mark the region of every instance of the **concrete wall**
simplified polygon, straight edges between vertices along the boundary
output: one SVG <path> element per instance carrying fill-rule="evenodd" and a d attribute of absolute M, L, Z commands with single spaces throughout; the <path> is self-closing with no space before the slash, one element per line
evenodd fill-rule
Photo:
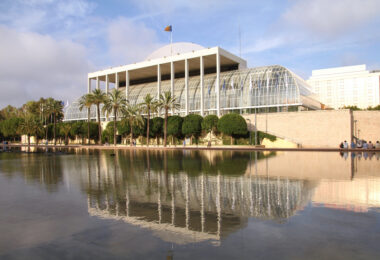
<path fill-rule="evenodd" d="M 354 111 L 353 114 L 353 118 L 354 122 L 357 121 L 354 124 L 354 135 L 361 139 L 363 139 L 369 141 L 376 142 L 378 139 L 380 142 L 380 111 Z"/>
<path fill-rule="evenodd" d="M 350 143 L 352 135 L 359 135 L 359 139 L 375 142 L 380 139 L 380 111 L 357 111 L 351 112 L 348 110 L 323 110 L 319 111 L 311 111 L 289 112 L 257 114 L 257 130 L 265 132 L 275 135 L 285 140 L 299 144 L 303 147 L 332 147 L 337 148 L 342 141 L 346 140 Z M 254 113 L 247 115 L 243 115 L 248 121 L 248 127 L 252 132 L 254 129 Z"/>
<path fill-rule="evenodd" d="M 302 145 L 302 147 L 338 147 L 341 141 L 347 140 L 350 143 L 352 130 L 351 123 L 351 114 L 349 110 L 324 110 L 320 111 L 311 111 L 289 112 L 258 114 L 257 117 L 257 130 L 272 134 L 289 141 Z M 254 131 L 254 114 L 244 115 L 245 119 L 249 118 L 248 124 L 250 130 Z"/>

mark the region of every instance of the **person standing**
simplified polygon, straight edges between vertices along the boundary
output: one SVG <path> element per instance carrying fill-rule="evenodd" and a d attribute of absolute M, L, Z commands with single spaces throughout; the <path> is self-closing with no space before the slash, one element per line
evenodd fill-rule
<path fill-rule="evenodd" d="M 343 148 L 346 149 L 348 149 L 348 144 L 346 140 L 345 140 L 343 144 Z"/>

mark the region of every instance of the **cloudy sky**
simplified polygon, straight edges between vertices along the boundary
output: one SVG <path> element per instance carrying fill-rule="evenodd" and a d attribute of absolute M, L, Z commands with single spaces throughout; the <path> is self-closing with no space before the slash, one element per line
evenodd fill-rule
<path fill-rule="evenodd" d="M 369 69 L 380 69 L 380 14 L 380 0 L 259 0 L 190 0 L 133 0 L 127 1 L 119 0 L 97 1 L 75 0 L 0 0 L 0 108 L 10 104 L 19 106 L 28 100 L 51 96 L 64 100 L 72 100 L 86 92 L 86 73 L 107 67 L 125 64 L 142 60 L 157 48 L 169 43 L 169 34 L 162 30 L 166 25 L 173 24 L 173 42 L 185 41 L 196 43 L 206 47 L 219 46 L 239 55 L 239 27 L 241 32 L 241 52 L 250 67 L 275 64 L 286 66 L 306 79 L 314 69 L 348 65 L 367 64 Z"/>

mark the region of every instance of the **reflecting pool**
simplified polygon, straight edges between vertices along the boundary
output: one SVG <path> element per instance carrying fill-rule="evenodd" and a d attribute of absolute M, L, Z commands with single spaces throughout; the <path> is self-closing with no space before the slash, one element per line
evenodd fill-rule
<path fill-rule="evenodd" d="M 294 152 L 173 151 L 115 150 L 104 151 L 72 149 L 68 150 L 44 150 L 27 153 L 17 150 L 0 152 L 0 259 L 125 259 L 352 259 L 380 259 L 380 153 Z"/>

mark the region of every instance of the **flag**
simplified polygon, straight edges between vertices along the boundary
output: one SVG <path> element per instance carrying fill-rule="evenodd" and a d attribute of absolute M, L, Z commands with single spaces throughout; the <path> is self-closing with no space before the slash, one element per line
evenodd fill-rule
<path fill-rule="evenodd" d="M 225 80 L 224 79 L 222 89 L 226 92 Z"/>
<path fill-rule="evenodd" d="M 210 97 L 211 89 L 211 84 L 210 82 L 208 89 L 208 94 Z"/>
<path fill-rule="evenodd" d="M 172 32 L 172 25 L 169 25 L 165 27 L 164 31 L 168 32 Z"/>
<path fill-rule="evenodd" d="M 231 88 L 233 91 L 234 93 L 235 91 L 234 85 L 234 81 L 232 78 L 231 83 Z"/>
<path fill-rule="evenodd" d="M 243 91 L 244 82 L 242 78 L 241 81 L 241 91 Z"/>

